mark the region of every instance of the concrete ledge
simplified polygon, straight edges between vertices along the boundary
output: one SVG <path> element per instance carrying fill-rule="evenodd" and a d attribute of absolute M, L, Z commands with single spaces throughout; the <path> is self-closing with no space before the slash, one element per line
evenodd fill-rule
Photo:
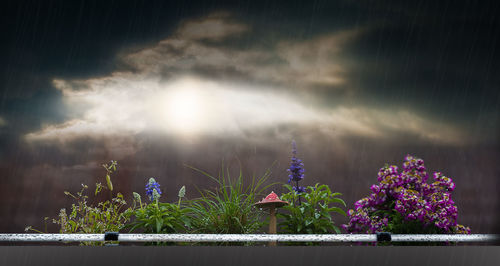
<path fill-rule="evenodd" d="M 410 266 L 415 265 L 472 265 L 497 266 L 500 259 L 500 246 L 415 247 L 330 246 L 324 247 L 227 247 L 195 247 L 191 246 L 181 247 L 177 246 L 153 247 L 122 246 L 114 247 L 64 247 L 34 246 L 24 247 L 18 246 L 10 247 L 2 246 L 0 250 L 0 265 L 113 265 L 226 265 L 254 266 L 259 265 L 398 265 Z"/>

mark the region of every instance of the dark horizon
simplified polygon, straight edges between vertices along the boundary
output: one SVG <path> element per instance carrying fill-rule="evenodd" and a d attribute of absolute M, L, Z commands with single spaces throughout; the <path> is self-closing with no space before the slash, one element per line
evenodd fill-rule
<path fill-rule="evenodd" d="M 129 201 L 133 190 L 141 193 L 148 178 L 154 176 L 163 187 L 166 199 L 174 200 L 178 189 L 185 184 L 189 198 L 197 195 L 195 187 L 208 187 L 213 185 L 185 164 L 216 174 L 223 160 L 236 172 L 240 162 L 245 175 L 261 174 L 274 163 L 271 182 L 286 182 L 292 141 L 297 141 L 299 157 L 305 162 L 304 186 L 321 182 L 342 193 L 349 209 L 360 198 L 368 195 L 370 185 L 376 183 L 377 172 L 386 163 L 400 166 L 407 153 L 423 158 L 429 173 L 439 171 L 456 182 L 453 198 L 459 209 L 459 223 L 470 226 L 473 233 L 500 233 L 500 196 L 499 131 L 500 97 L 499 4 L 495 1 L 342 1 L 231 1 L 183 1 L 167 3 L 160 1 L 126 1 L 112 2 L 90 1 L 9 1 L 1 12 L 3 38 L 0 54 L 3 63 L 0 74 L 0 232 L 22 232 L 27 225 L 41 226 L 44 216 L 55 217 L 60 208 L 71 206 L 63 191 L 78 191 L 82 182 L 93 188 L 94 182 L 104 182 L 101 164 L 117 159 L 120 168 L 113 179 L 117 187 Z M 335 217 L 341 224 L 346 219 Z"/>

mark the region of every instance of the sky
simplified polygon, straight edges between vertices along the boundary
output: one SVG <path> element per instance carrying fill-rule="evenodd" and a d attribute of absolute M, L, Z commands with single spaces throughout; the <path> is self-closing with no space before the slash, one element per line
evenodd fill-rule
<path fill-rule="evenodd" d="M 369 186 L 376 182 L 377 172 L 385 163 L 400 165 L 409 153 L 425 160 L 428 171 L 439 171 L 456 181 L 453 197 L 459 209 L 459 222 L 471 227 L 474 233 L 499 233 L 500 186 L 499 143 L 500 85 L 499 5 L 494 1 L 338 1 L 9 1 L 1 11 L 0 74 L 0 214 L 0 232 L 22 232 L 26 225 L 39 225 L 45 216 L 55 217 L 59 209 L 71 203 L 63 194 L 64 190 L 78 191 L 82 182 L 89 185 L 103 181 L 103 163 L 116 159 L 119 166 L 114 181 L 128 200 L 132 191 L 141 192 L 149 177 L 156 177 L 164 190 L 166 199 L 173 200 L 181 185 L 186 185 L 188 197 L 197 197 L 195 187 L 211 187 L 212 183 L 186 166 L 193 166 L 216 174 L 224 164 L 234 172 L 241 168 L 246 176 L 262 175 L 269 167 L 273 173 L 271 181 L 286 182 L 292 139 L 297 142 L 299 156 L 304 162 L 306 171 L 305 186 L 321 182 L 341 193 L 351 209 L 356 200 L 369 194 Z"/>

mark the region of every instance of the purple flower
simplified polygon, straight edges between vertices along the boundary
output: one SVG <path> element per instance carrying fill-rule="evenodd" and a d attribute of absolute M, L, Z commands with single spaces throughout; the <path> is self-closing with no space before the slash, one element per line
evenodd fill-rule
<path fill-rule="evenodd" d="M 298 193 L 302 193 L 306 192 L 306 188 L 301 186 L 295 186 L 291 187 L 294 188 L 292 189 Z"/>
<path fill-rule="evenodd" d="M 436 181 L 431 184 L 426 183 L 428 177 L 423 160 L 407 154 L 403 166 L 403 171 L 399 174 L 397 166 L 384 166 L 378 173 L 379 184 L 372 185 L 370 188 L 372 192 L 369 196 L 356 201 L 354 210 L 348 210 L 349 223 L 343 226 L 349 233 L 374 233 L 385 228 L 390 223 L 393 216 L 392 211 L 402 216 L 404 221 L 418 221 L 425 227 L 432 225 L 440 229 L 445 233 L 471 233 L 469 228 L 457 224 L 458 209 L 451 197 L 451 193 L 454 189 L 455 185 L 450 178 L 444 176 L 438 172 L 434 173 L 433 178 Z"/>
<path fill-rule="evenodd" d="M 296 157 L 297 151 L 296 145 L 295 141 L 292 141 L 292 155 L 290 168 L 286 170 L 291 174 L 288 175 L 289 179 L 288 182 L 289 184 L 292 180 L 293 181 L 297 182 L 302 180 L 303 179 L 305 175 L 304 174 L 305 170 L 303 169 L 304 165 L 301 160 Z"/>

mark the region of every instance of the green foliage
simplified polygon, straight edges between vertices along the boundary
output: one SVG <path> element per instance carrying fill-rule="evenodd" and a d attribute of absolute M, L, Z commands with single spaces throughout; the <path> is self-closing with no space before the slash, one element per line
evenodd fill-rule
<path fill-rule="evenodd" d="M 110 165 L 105 164 L 101 165 L 106 169 L 106 179 L 107 187 L 111 193 L 113 190 L 113 185 L 111 181 L 111 175 L 115 170 L 116 172 L 116 168 L 117 162 L 112 160 L 111 159 Z"/>
<path fill-rule="evenodd" d="M 214 191 L 207 190 L 199 191 L 202 197 L 189 201 L 189 214 L 192 219 L 192 233 L 198 233 L 221 234 L 243 234 L 254 233 L 262 227 L 261 216 L 262 213 L 255 208 L 254 204 L 258 198 L 262 196 L 264 191 L 275 183 L 263 186 L 271 174 L 269 168 L 262 177 L 257 178 L 253 176 L 251 184 L 246 186 L 243 183 L 243 176 L 241 170 L 238 177 L 232 180 L 228 172 L 224 171 L 224 166 L 217 178 L 201 170 L 191 167 L 192 169 L 201 173 L 216 182 L 218 186 Z"/>
<path fill-rule="evenodd" d="M 389 222 L 388 221 L 387 226 L 384 227 L 384 231 L 390 232 L 394 234 L 413 234 L 417 233 L 422 234 L 442 234 L 443 230 L 433 226 L 424 226 L 420 221 L 416 220 L 405 220 L 403 216 L 398 212 L 394 210 L 395 202 L 391 201 L 392 202 L 387 203 L 385 208 L 381 207 L 377 210 L 373 212 L 373 215 L 377 215 L 380 217 L 387 217 Z"/>
<path fill-rule="evenodd" d="M 89 205 L 87 201 L 88 197 L 83 193 L 88 186 L 84 185 L 81 191 L 76 193 L 76 196 L 68 192 L 64 193 L 74 198 L 77 203 L 72 205 L 70 215 L 66 214 L 65 208 L 61 209 L 58 220 L 57 218 L 52 221 L 60 226 L 60 233 L 102 233 L 112 231 L 117 232 L 121 230 L 129 219 L 130 215 L 128 211 L 123 209 L 126 204 L 122 194 L 118 193 L 111 201 L 107 200 L 103 202 L 99 202 L 97 206 Z"/>
<path fill-rule="evenodd" d="M 416 220 L 410 221 L 405 221 L 403 217 L 399 212 L 393 211 L 391 215 L 389 215 L 390 219 L 391 219 L 386 228 L 386 231 L 395 234 L 415 234 L 416 231 L 420 234 L 442 234 L 443 230 L 439 228 L 432 226 L 423 226 L 421 222 Z"/>
<path fill-rule="evenodd" d="M 415 234 L 416 232 L 419 234 L 442 234 L 443 230 L 434 226 L 424 226 L 420 221 L 416 220 L 410 221 L 406 221 L 400 213 L 394 210 L 386 210 L 381 213 L 387 214 L 389 221 L 384 231 L 390 232 L 393 234 Z M 376 245 L 383 246 L 387 246 L 391 245 L 398 246 L 435 246 L 446 245 L 450 243 L 438 242 L 389 242 L 387 243 L 381 242 Z M 393 203 L 389 205 L 395 205 Z"/>
<path fill-rule="evenodd" d="M 142 204 L 141 199 L 139 194 L 134 192 L 135 204 L 140 206 L 133 211 L 134 221 L 127 225 L 127 228 L 130 228 L 129 232 L 138 231 L 145 233 L 181 233 L 186 231 L 190 225 L 190 218 L 186 215 L 187 209 L 181 206 L 181 197 L 179 197 L 179 201 L 177 204 L 169 203 L 162 203 L 158 201 L 158 199 L 148 204 Z M 185 187 L 183 186 L 180 191 L 179 195 L 185 192 Z"/>
<path fill-rule="evenodd" d="M 65 191 L 65 195 L 72 197 L 75 201 L 71 207 L 71 211 L 69 215 L 64 207 L 60 210 L 58 218 L 53 219 L 52 222 L 60 226 L 59 233 L 93 233 L 118 232 L 124 228 L 126 223 L 130 220 L 131 209 L 125 209 L 126 203 L 122 194 L 118 193 L 112 198 L 112 190 L 111 175 L 116 169 L 116 162 L 112 161 L 111 166 L 103 165 L 107 170 L 106 178 L 108 186 L 104 187 L 99 183 L 96 184 L 94 196 L 96 196 L 104 189 L 110 190 L 111 200 L 107 200 L 94 205 L 88 202 L 89 199 L 85 192 L 89 186 L 82 184 L 82 189 L 74 195 L 72 193 Z M 83 242 L 82 245 L 103 245 L 103 242 Z M 33 231 L 43 233 L 40 231 L 28 226 L 25 231 Z"/>
<path fill-rule="evenodd" d="M 290 203 L 290 204 L 281 208 L 286 212 L 277 214 L 281 221 L 279 224 L 279 230 L 281 233 L 296 234 L 313 234 L 340 233 L 339 227 L 335 226 L 330 213 L 338 213 L 346 216 L 345 212 L 340 207 L 330 206 L 335 203 L 346 206 L 345 202 L 337 197 L 342 193 L 333 193 L 327 185 L 320 185 L 317 183 L 314 187 L 308 186 L 305 193 L 297 194 L 290 185 L 285 185 L 289 192 L 281 196 L 281 199 Z M 301 199 L 299 202 L 299 195 Z"/>

